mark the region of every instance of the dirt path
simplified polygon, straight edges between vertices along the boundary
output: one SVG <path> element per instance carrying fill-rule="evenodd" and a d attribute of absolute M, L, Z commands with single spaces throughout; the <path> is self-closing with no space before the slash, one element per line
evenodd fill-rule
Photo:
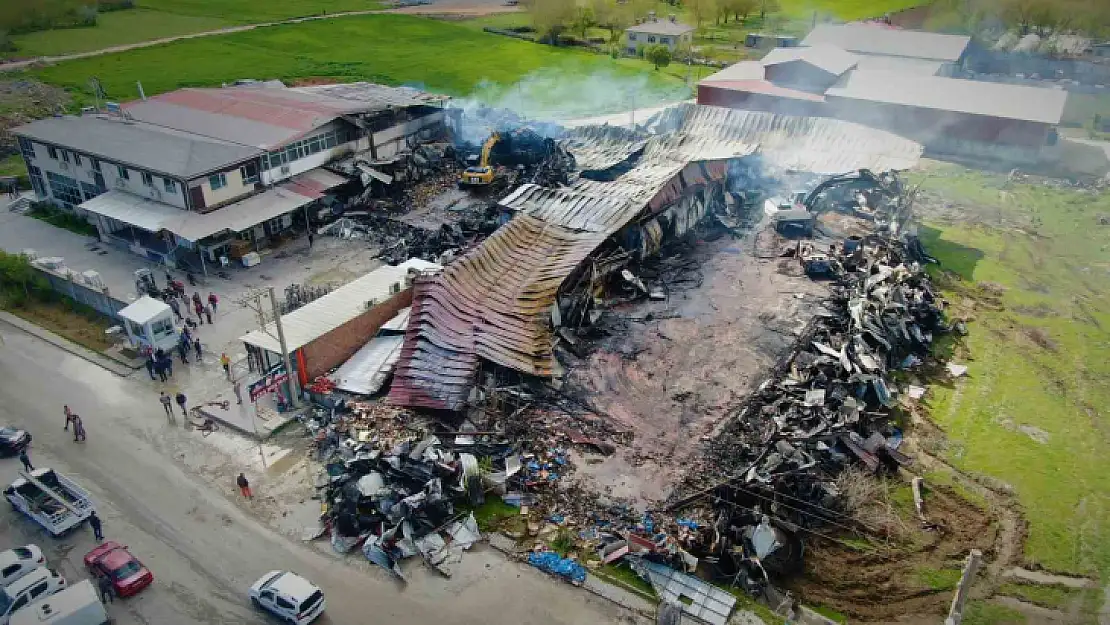
<path fill-rule="evenodd" d="M 95 50 L 55 56 L 43 56 L 0 63 L 0 72 L 20 70 L 39 64 L 50 64 L 155 46 L 190 39 L 231 34 L 265 27 L 372 14 L 399 14 L 432 16 L 439 15 L 455 17 L 479 17 L 485 15 L 519 11 L 518 7 L 494 4 L 480 0 L 473 0 L 464 2 L 446 2 L 444 6 L 430 5 L 420 5 L 392 9 L 343 12 L 244 25 L 156 39 L 140 42 L 107 47 Z"/>

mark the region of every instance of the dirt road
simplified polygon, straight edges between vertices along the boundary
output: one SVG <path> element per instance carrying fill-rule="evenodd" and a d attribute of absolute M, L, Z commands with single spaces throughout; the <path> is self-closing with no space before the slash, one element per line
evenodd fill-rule
<path fill-rule="evenodd" d="M 50 466 L 65 472 L 91 491 L 108 537 L 126 543 L 155 574 L 155 584 L 138 596 L 109 606 L 117 623 L 171 625 L 201 623 L 220 625 L 272 622 L 251 610 L 244 592 L 263 572 L 291 568 L 322 586 L 329 604 L 323 624 L 390 623 L 539 623 L 582 624 L 639 622 L 615 606 L 478 547 L 464 557 L 465 568 L 449 580 L 433 576 L 418 565 L 408 568 L 409 584 L 398 583 L 381 570 L 349 567 L 329 553 L 291 542 L 258 523 L 250 513 L 253 504 L 234 499 L 234 477 L 239 470 L 254 471 L 248 445 L 240 456 L 218 449 L 211 440 L 167 423 L 153 392 L 131 379 L 121 378 L 22 333 L 6 324 L 0 324 L 0 424 L 29 428 L 34 437 L 30 458 L 37 467 Z M 85 527 L 61 539 L 52 539 L 21 515 L 5 506 L 0 525 L 5 547 L 33 542 L 43 547 L 51 565 L 73 582 L 84 577 L 79 560 L 93 545 L 91 531 Z M 67 403 L 85 420 L 88 442 L 77 445 L 63 428 L 62 405 Z M 0 459 L 0 484 L 8 484 L 18 473 L 17 459 Z"/>

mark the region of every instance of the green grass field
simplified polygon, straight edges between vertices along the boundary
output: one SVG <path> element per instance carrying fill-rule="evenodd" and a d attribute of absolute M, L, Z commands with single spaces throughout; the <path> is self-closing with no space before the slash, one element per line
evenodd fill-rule
<path fill-rule="evenodd" d="M 1006 176 L 975 173 L 954 166 L 938 165 L 923 177 L 924 188 L 952 206 L 949 217 L 934 217 L 923 232 L 924 245 L 961 279 L 949 283 L 947 293 L 956 310 L 970 310 L 974 316 L 965 350 L 957 347 L 956 360 L 970 365 L 969 375 L 950 385 L 935 384 L 926 399 L 932 417 L 948 434 L 947 458 L 962 470 L 995 478 L 1013 487 L 1029 523 L 1025 559 L 1051 570 L 1086 575 L 1110 576 L 1110 456 L 1105 452 L 1110 441 L 1110 306 L 1110 226 L 1100 225 L 1100 217 L 1110 216 L 1110 194 L 1007 181 Z"/>
<path fill-rule="evenodd" d="M 181 0 L 136 0 L 139 6 L 173 14 L 201 17 L 216 18 L 239 23 L 252 23 L 265 22 L 305 16 L 352 11 L 374 10 L 383 8 L 383 3 L 374 0 Z"/>
<path fill-rule="evenodd" d="M 45 56 L 88 51 L 119 45 L 217 29 L 234 24 L 220 18 L 172 14 L 148 9 L 137 8 L 100 14 L 95 27 L 42 31 L 12 37 L 17 47 L 17 51 L 0 54 L 7 57 L 22 57 Z"/>
<path fill-rule="evenodd" d="M 457 96 L 473 94 L 494 103 L 505 97 L 509 105 L 522 98 L 531 105 L 525 108 L 530 115 L 604 113 L 625 108 L 631 91 L 638 107 L 689 97 L 689 91 L 680 80 L 663 72 L 645 72 L 646 64 L 635 60 L 613 60 L 607 56 L 535 44 L 484 33 L 457 24 L 401 15 L 374 15 L 264 28 L 220 37 L 197 39 L 63 63 L 33 71 L 32 76 L 63 87 L 88 101 L 88 78 L 98 76 L 110 97 L 123 100 L 136 98 L 135 81 L 141 81 L 148 95 L 188 86 L 215 85 L 240 78 L 295 80 L 320 77 L 343 81 L 364 80 L 393 84 L 410 84 Z M 518 89 L 513 85 L 528 77 Z"/>

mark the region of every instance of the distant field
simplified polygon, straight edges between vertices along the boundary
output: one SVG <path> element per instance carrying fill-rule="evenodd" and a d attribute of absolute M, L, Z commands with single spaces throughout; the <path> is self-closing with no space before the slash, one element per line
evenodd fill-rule
<path fill-rule="evenodd" d="M 234 24 L 220 18 L 180 15 L 138 8 L 99 14 L 96 26 L 92 27 L 42 31 L 11 37 L 17 48 L 15 52 L 0 53 L 0 57 L 21 57 L 46 56 L 88 51 L 113 46 L 217 29 Z"/>
<path fill-rule="evenodd" d="M 230 22 L 245 23 L 267 22 L 296 17 L 352 11 L 371 10 L 383 8 L 383 4 L 375 0 L 137 0 L 137 4 L 144 7 L 174 14 L 222 19 Z"/>
<path fill-rule="evenodd" d="M 136 98 L 135 81 L 141 81 L 148 95 L 186 86 L 216 85 L 241 78 L 294 80 L 320 77 L 346 81 L 364 80 L 396 84 L 412 84 L 458 96 L 472 94 L 492 103 L 504 97 L 511 106 L 523 101 L 530 115 L 562 114 L 598 114 L 623 109 L 633 100 L 638 107 L 689 97 L 689 91 L 680 80 L 664 72 L 643 71 L 650 66 L 637 60 L 615 60 L 603 55 L 539 45 L 484 33 L 453 23 L 399 15 L 374 15 L 264 28 L 225 36 L 199 39 L 63 63 L 30 72 L 35 77 L 88 97 L 88 78 L 98 76 L 110 97 L 123 100 Z M 513 85 L 526 78 L 519 88 Z"/>
<path fill-rule="evenodd" d="M 1110 193 L 1093 193 L 1035 183 L 1009 182 L 1006 175 L 984 174 L 939 164 L 930 172 L 914 178 L 933 199 L 928 204 L 948 207 L 937 214 L 927 214 L 923 240 L 928 250 L 942 261 L 941 268 L 960 278 L 946 283 L 945 294 L 957 312 L 974 316 L 966 346 L 956 349 L 955 361 L 969 366 L 968 375 L 954 382 L 932 385 L 925 399 L 933 419 L 949 437 L 942 455 L 959 468 L 1004 482 L 1014 489 L 1029 523 L 1025 559 L 1049 570 L 1110 578 L 1110 432 L 1110 358 L 1110 257 L 1106 252 L 1108 226 L 1098 224 L 1110 211 Z"/>

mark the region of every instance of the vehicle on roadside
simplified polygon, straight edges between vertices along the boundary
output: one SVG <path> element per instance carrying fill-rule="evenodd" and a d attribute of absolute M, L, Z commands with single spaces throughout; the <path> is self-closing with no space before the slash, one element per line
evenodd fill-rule
<path fill-rule="evenodd" d="M 92 582 L 83 580 L 67 588 L 45 598 L 12 615 L 9 625 L 104 625 L 109 623 L 109 617 Z"/>
<path fill-rule="evenodd" d="M 44 528 L 56 538 L 67 532 L 77 527 L 87 519 L 94 510 L 89 493 L 65 476 L 49 468 L 40 468 L 29 472 L 24 472 L 3 491 L 4 495 L 14 508 L 22 512 Z"/>
<path fill-rule="evenodd" d="M 0 592 L 0 625 L 8 625 L 12 614 L 36 602 L 62 590 L 66 587 L 66 580 L 56 572 L 45 567 L 40 567 L 17 580 Z"/>
<path fill-rule="evenodd" d="M 7 456 L 14 456 L 29 445 L 32 439 L 30 433 L 24 430 L 6 426 L 0 428 L 0 455 Z"/>
<path fill-rule="evenodd" d="M 127 597 L 135 595 L 153 582 L 153 574 L 142 563 L 129 552 L 128 547 L 113 541 L 106 541 L 84 555 L 84 563 L 90 574 L 97 578 L 105 576 L 111 581 L 114 591 L 118 597 Z"/>
<path fill-rule="evenodd" d="M 256 608 L 268 611 L 291 625 L 304 625 L 319 617 L 325 608 L 325 599 L 321 590 L 306 579 L 292 572 L 280 571 L 270 571 L 257 581 L 248 591 L 252 605 Z"/>
<path fill-rule="evenodd" d="M 32 544 L 26 546 L 9 549 L 0 553 L 0 586 L 6 587 L 25 575 L 46 564 L 45 558 L 41 550 L 38 546 Z"/>

